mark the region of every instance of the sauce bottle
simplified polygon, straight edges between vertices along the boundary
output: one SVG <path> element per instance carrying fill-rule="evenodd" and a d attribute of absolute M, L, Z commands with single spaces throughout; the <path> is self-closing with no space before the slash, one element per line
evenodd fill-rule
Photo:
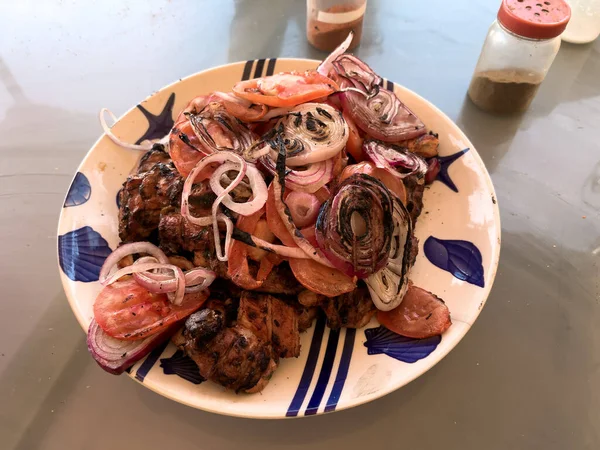
<path fill-rule="evenodd" d="M 316 48 L 323 51 L 331 52 L 347 38 L 351 30 L 355 33 L 348 50 L 354 49 L 360 42 L 363 24 L 363 20 L 367 2 L 366 0 L 307 0 L 307 39 Z"/>
<path fill-rule="evenodd" d="M 474 72 L 468 92 L 470 99 L 481 109 L 495 113 L 512 113 L 525 111 L 529 106 L 560 48 L 560 35 L 565 29 L 570 17 L 570 6 L 563 0 L 503 0 L 495 22 L 490 27 Z"/>

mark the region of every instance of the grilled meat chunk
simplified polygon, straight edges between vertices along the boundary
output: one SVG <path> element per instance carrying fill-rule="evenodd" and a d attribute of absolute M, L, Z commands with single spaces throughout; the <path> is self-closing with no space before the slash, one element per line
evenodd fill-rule
<path fill-rule="evenodd" d="M 169 155 L 162 144 L 154 144 L 151 149 L 142 156 L 138 164 L 137 171 L 138 174 L 151 170 L 156 164 L 160 163 L 167 164 L 171 162 L 171 159 Z"/>
<path fill-rule="evenodd" d="M 407 194 L 407 202 L 406 207 L 414 224 L 422 211 L 423 205 L 423 195 L 425 186 L 423 180 L 418 180 L 415 174 L 403 179 Z"/>
<path fill-rule="evenodd" d="M 298 328 L 301 333 L 305 331 L 311 327 L 318 313 L 318 307 L 306 307 L 296 302 L 295 306 L 298 316 Z"/>
<path fill-rule="evenodd" d="M 356 289 L 354 291 L 335 297 L 331 298 L 320 295 L 308 290 L 303 291 L 298 297 L 298 301 L 303 305 L 307 307 L 319 306 L 323 311 L 327 318 L 327 326 L 333 329 L 338 329 L 342 327 L 349 328 L 360 328 L 366 325 L 377 311 L 372 301 L 367 287 L 363 282 L 359 282 Z"/>
<path fill-rule="evenodd" d="M 227 327 L 225 317 L 222 310 L 227 308 L 224 304 L 219 305 L 220 300 L 213 300 L 210 307 L 192 314 L 186 321 L 184 328 L 174 336 L 173 342 L 197 363 L 202 376 L 235 391 L 259 392 L 265 386 L 277 365 L 271 357 L 272 351 L 270 344 L 261 340 L 251 331 L 239 325 Z"/>
<path fill-rule="evenodd" d="M 260 288 L 256 289 L 257 291 L 271 294 L 292 295 L 296 295 L 301 292 L 304 288 L 296 279 L 287 262 L 282 262 L 282 263 L 274 267 L 270 274 L 269 274 Z"/>
<path fill-rule="evenodd" d="M 227 277 L 227 263 L 219 261 L 215 253 L 212 227 L 202 227 L 194 224 L 188 221 L 174 208 L 167 208 L 162 211 L 158 226 L 159 245 L 163 251 L 169 255 L 179 255 L 183 253 L 188 253 L 193 254 L 193 262 L 195 267 L 203 267 L 208 268 L 216 272 L 219 277 Z"/>
<path fill-rule="evenodd" d="M 157 163 L 149 171 L 127 177 L 119 194 L 119 235 L 123 243 L 148 240 L 156 241 L 161 209 L 170 206 L 179 206 L 184 182 L 172 163 Z"/>
<path fill-rule="evenodd" d="M 298 322 L 298 313 L 294 307 L 281 300 L 270 295 L 262 294 L 250 291 L 244 291 L 241 295 L 237 321 L 238 325 L 252 331 L 258 338 L 266 342 L 270 342 L 275 356 L 283 358 L 298 356 L 300 351 L 300 340 Z"/>

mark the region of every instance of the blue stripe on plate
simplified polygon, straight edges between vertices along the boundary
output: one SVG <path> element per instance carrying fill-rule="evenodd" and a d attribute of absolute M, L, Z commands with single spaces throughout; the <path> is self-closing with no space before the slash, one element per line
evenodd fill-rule
<path fill-rule="evenodd" d="M 335 411 L 345 383 L 349 369 L 350 364 L 355 341 L 356 329 L 352 329 L 346 328 L 344 345 L 336 378 L 324 411 L 327 412 Z"/>
<path fill-rule="evenodd" d="M 274 71 L 276 62 L 276 58 L 271 58 L 273 59 L 270 59 L 267 67 L 266 76 L 270 76 L 274 74 Z"/>
<path fill-rule="evenodd" d="M 168 345 L 170 341 L 168 340 L 157 347 L 148 355 L 146 359 L 137 370 L 135 377 L 137 380 L 143 383 L 145 378 L 156 363 L 165 349 Z"/>
<path fill-rule="evenodd" d="M 249 79 L 252 68 L 254 61 L 255 60 L 248 60 L 245 65 L 244 68 L 241 81 L 244 81 Z"/>
<path fill-rule="evenodd" d="M 339 330 L 330 330 L 328 341 L 322 366 L 316 386 L 305 413 L 306 416 L 316 414 L 322 400 L 330 378 L 339 340 Z"/>
<path fill-rule="evenodd" d="M 254 76 L 253 78 L 257 78 L 262 76 L 262 73 L 266 59 L 259 59 L 257 62 L 255 69 Z"/>
<path fill-rule="evenodd" d="M 325 326 L 325 320 L 323 317 L 319 317 L 316 323 L 307 360 L 299 385 L 286 414 L 287 417 L 296 417 L 307 394 L 315 370 L 321 347 Z"/>
<path fill-rule="evenodd" d="M 386 89 L 393 92 L 394 90 L 394 84 L 391 80 L 387 80 L 386 83 Z"/>

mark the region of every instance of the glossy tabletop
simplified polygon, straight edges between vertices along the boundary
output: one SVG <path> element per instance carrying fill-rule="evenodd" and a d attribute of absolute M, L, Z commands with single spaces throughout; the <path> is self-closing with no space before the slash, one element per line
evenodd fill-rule
<path fill-rule="evenodd" d="M 418 92 L 450 116 L 468 135 L 485 162 L 495 185 L 502 218 L 502 250 L 497 278 L 486 307 L 464 340 L 431 371 L 388 397 L 351 410 L 301 420 L 261 421 L 224 417 L 198 411 L 164 398 L 127 379 L 104 373 L 87 353 L 85 336 L 68 305 L 59 280 L 56 259 L 56 227 L 64 196 L 78 165 L 100 133 L 96 112 L 106 106 L 119 115 L 154 91 L 186 75 L 226 62 L 271 57 L 324 57 L 305 40 L 305 1 L 272 0 L 24 1 L 0 0 L 0 443 L 2 449 L 262 449 L 402 448 L 421 449 L 600 449 L 600 299 L 598 262 L 600 251 L 600 42 L 579 46 L 564 43 L 530 110 L 522 116 L 498 117 L 480 112 L 464 96 L 488 26 L 495 17 L 499 0 L 369 1 L 362 44 L 355 52 L 383 76 Z"/>

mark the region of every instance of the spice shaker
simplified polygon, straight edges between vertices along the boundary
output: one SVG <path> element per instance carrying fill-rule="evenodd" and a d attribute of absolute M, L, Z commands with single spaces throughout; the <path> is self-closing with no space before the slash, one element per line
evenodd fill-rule
<path fill-rule="evenodd" d="M 560 35 L 565 29 L 570 17 L 570 6 L 563 0 L 503 0 L 495 22 L 490 27 L 474 72 L 468 92 L 469 97 L 478 107 L 489 112 L 502 113 L 522 112 L 528 108 L 553 61 L 560 47 Z"/>
<path fill-rule="evenodd" d="M 350 31 L 354 31 L 354 36 L 348 50 L 355 48 L 360 42 L 362 32 L 363 20 L 367 2 L 366 0 L 307 0 L 307 39 L 316 48 L 323 51 L 331 52 L 347 38 Z"/>

